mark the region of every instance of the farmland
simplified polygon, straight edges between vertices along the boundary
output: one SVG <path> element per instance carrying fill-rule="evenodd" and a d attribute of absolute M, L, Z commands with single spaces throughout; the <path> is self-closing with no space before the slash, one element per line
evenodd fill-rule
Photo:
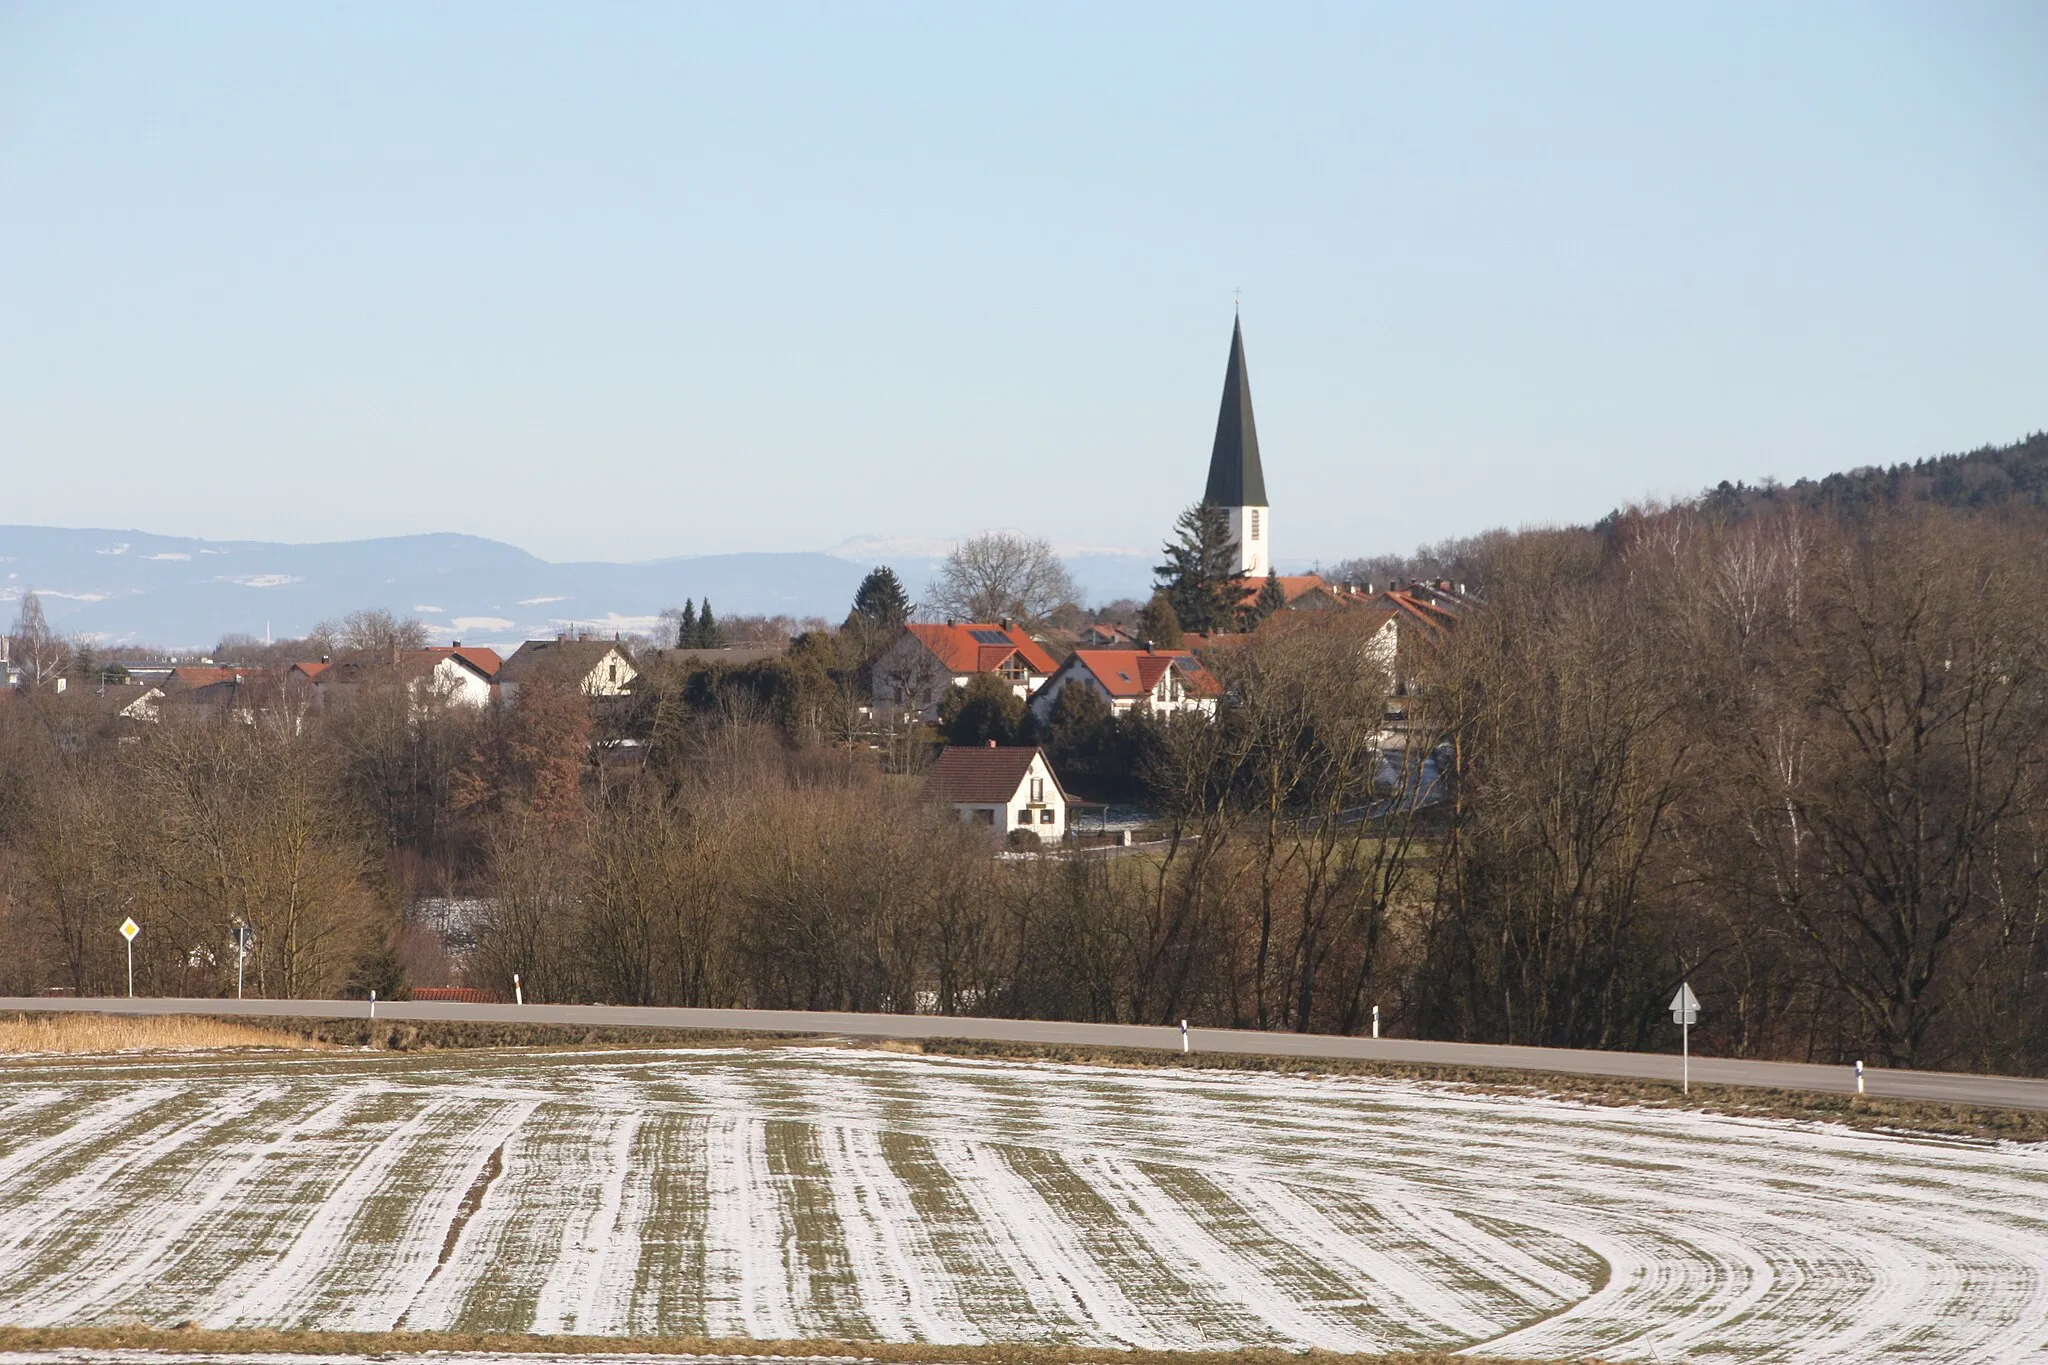
<path fill-rule="evenodd" d="M 1600 1355 L 1708 1360 L 2031 1359 L 2048 1340 L 2048 1154 L 2033 1148 L 1902 1138 L 1775 1121 L 1586 1106 L 1407 1082 L 1029 1065 L 816 1046 L 625 1052 L 321 1053 L 18 1065 L 0 1073 L 0 1324 L 554 1333 L 1201 1348 L 1282 1346 L 1364 1351 L 1460 1347 L 1503 1356 Z"/>

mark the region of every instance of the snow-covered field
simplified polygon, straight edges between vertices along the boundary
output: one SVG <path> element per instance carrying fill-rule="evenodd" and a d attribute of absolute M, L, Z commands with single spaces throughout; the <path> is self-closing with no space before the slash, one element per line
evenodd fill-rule
<path fill-rule="evenodd" d="M 1280 1343 L 1348 1350 L 1467 1346 L 1481 1353 L 1698 1360 L 2048 1360 L 2048 1151 L 1866 1135 L 1798 1124 L 1592 1107 L 1393 1082 L 1025 1065 L 823 1048 L 179 1059 L 0 1071 L 0 1323 L 472 1330 L 1206 1347 Z"/>

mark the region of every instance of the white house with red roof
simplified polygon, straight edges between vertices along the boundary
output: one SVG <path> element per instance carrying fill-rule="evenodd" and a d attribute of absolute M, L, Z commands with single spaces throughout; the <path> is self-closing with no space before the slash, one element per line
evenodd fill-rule
<path fill-rule="evenodd" d="M 1067 833 L 1067 797 L 1042 750 L 1036 747 L 997 746 L 992 741 L 987 747 L 947 746 L 927 776 L 924 792 L 925 800 L 952 806 L 962 821 L 984 826 L 1001 835 L 1026 828 L 1044 840 L 1058 840 Z"/>
<path fill-rule="evenodd" d="M 1019 698 L 1027 698 L 1055 672 L 1056 665 L 1049 653 L 1014 622 L 950 623 L 909 623 L 903 636 L 876 661 L 872 673 L 872 692 L 876 714 L 890 711 L 928 721 L 936 719 L 940 701 L 950 687 L 964 686 L 977 675 L 996 675 L 1008 681 Z"/>
<path fill-rule="evenodd" d="M 1086 687 L 1107 701 L 1113 714 L 1121 716 L 1137 710 L 1161 714 L 1194 713 L 1214 717 L 1221 695 L 1221 686 L 1190 650 L 1080 649 L 1069 655 L 1030 700 L 1031 713 L 1041 724 L 1049 720 L 1061 693 L 1069 686 Z"/>

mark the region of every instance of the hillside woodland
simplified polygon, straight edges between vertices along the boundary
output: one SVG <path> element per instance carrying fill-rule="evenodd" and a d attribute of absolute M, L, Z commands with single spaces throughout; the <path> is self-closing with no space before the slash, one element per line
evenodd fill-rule
<path fill-rule="evenodd" d="M 2040 436 L 1997 452 L 1781 489 L 1718 489 L 1682 506 L 1623 510 L 1594 527 L 1493 534 L 1445 548 L 1484 598 L 1451 634 L 1405 646 L 1394 677 L 1369 662 L 1357 614 L 1285 615 L 1209 661 L 1230 699 L 1219 722 L 1117 721 L 1076 702 L 1040 736 L 1083 785 L 1127 787 L 1158 814 L 1160 843 L 1127 856 L 995 857 L 985 836 L 918 804 L 930 735 L 863 730 L 855 703 L 878 636 L 859 621 L 806 633 L 786 657 L 743 667 L 654 667 L 619 708 L 539 685 L 480 713 L 373 686 L 347 706 L 155 726 L 117 737 L 58 695 L 19 693 L 0 709 L 0 992 L 123 989 L 122 916 L 138 919 L 137 990 L 200 995 L 234 990 L 229 925 L 252 926 L 251 994 L 324 995 L 464 980 L 496 990 L 519 972 L 528 999 L 919 1011 L 1357 1032 L 1378 1004 L 1388 1031 L 1432 1038 L 1665 1050 L 1677 1042 L 1663 1006 L 1684 977 L 1705 1003 L 1694 1046 L 1720 1054 L 2043 1073 L 2048 1061 L 2048 523 Z M 475 941 L 459 965 L 410 916 L 430 896 L 470 907 Z M 982 707 L 979 733 L 1027 723 Z M 1384 755 L 1391 723 L 1408 757 Z"/>

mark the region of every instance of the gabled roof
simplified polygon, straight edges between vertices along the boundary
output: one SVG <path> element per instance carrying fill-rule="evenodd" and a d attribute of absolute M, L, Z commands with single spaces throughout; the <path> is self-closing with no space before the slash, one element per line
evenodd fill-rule
<path fill-rule="evenodd" d="M 947 746 L 926 778 L 924 799 L 938 802 L 1004 804 L 1014 797 L 1041 749 L 1030 746 L 989 747 Z M 1066 795 L 1048 761 L 1044 768 L 1064 801 Z"/>
<path fill-rule="evenodd" d="M 1241 331 L 1241 321 L 1235 321 L 1204 500 L 1221 507 L 1269 506 L 1263 478 Z"/>
<path fill-rule="evenodd" d="M 557 640 L 527 640 L 508 658 L 503 660 L 495 676 L 499 682 L 522 683 L 544 672 L 581 683 L 609 653 L 616 650 L 622 658 L 627 658 L 620 643 L 612 640 Z"/>
<path fill-rule="evenodd" d="M 1050 655 L 1019 626 L 1005 623 L 911 623 L 905 628 L 954 674 L 990 673 L 999 670 L 1012 655 L 1020 656 L 1031 673 L 1047 677 L 1058 667 Z"/>
<path fill-rule="evenodd" d="M 430 668 L 439 664 L 443 658 L 453 658 L 486 678 L 494 680 L 502 668 L 503 662 L 494 650 L 485 647 L 463 646 L 425 648 L 406 652 L 400 662 L 417 665 L 423 662 Z"/>
<path fill-rule="evenodd" d="M 1068 660 L 1067 668 L 1086 669 L 1112 698 L 1134 698 L 1148 695 L 1170 669 L 1178 669 L 1189 693 L 1196 696 L 1220 696 L 1221 687 L 1190 650 L 1143 650 L 1085 649 L 1075 651 Z"/>

